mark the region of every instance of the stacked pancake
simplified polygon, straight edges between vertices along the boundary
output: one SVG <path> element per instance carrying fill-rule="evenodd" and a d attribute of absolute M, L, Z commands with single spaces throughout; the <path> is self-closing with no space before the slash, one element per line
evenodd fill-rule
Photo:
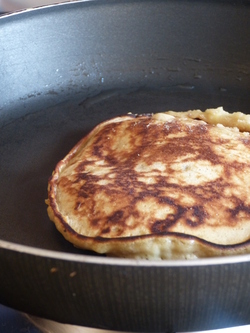
<path fill-rule="evenodd" d="M 63 236 L 77 247 L 112 256 L 142 259 L 191 259 L 205 257 L 241 254 L 250 252 L 250 135 L 250 117 L 239 112 L 231 114 L 220 108 L 202 111 L 173 112 L 139 115 L 128 114 L 108 120 L 98 125 L 71 150 L 65 158 L 58 163 L 49 181 L 47 202 L 49 216 Z"/>

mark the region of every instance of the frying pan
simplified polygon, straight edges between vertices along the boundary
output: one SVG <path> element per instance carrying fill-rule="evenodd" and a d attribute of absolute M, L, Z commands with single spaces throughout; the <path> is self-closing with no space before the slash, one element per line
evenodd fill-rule
<path fill-rule="evenodd" d="M 249 113 L 250 97 L 250 1 L 223 1 L 103 0 L 69 2 L 10 14 L 0 18 L 0 227 L 0 303 L 29 314 L 65 323 L 114 330 L 168 332 L 204 330 L 249 324 L 250 320 L 250 255 L 219 258 L 208 258 L 191 261 L 150 261 L 109 258 L 78 250 L 62 238 L 48 218 L 44 201 L 47 197 L 47 181 L 57 162 L 64 157 L 72 146 L 101 121 L 127 112 L 142 113 L 154 112 L 223 106 L 228 112 L 239 111 Z"/>

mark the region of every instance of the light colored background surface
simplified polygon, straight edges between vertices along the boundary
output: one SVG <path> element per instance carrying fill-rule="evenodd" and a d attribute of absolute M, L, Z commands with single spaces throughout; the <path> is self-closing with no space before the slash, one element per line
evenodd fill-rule
<path fill-rule="evenodd" d="M 28 8 L 33 7 L 50 4 L 55 3 L 64 2 L 68 0 L 0 0 L 0 10 L 3 11 L 13 11 Z"/>
<path fill-rule="evenodd" d="M 120 333 L 116 331 L 102 330 L 96 329 L 77 326 L 61 324 L 45 319 L 43 319 L 31 316 L 27 316 L 28 319 L 37 327 L 44 333 Z M 247 326 L 242 326 L 233 328 L 214 330 L 194 332 L 192 333 L 249 333 L 250 331 L 250 325 L 245 325 Z M 186 332 L 178 332 L 181 333 L 188 333 Z M 128 332 L 122 332 L 125 333 L 130 333 Z"/>

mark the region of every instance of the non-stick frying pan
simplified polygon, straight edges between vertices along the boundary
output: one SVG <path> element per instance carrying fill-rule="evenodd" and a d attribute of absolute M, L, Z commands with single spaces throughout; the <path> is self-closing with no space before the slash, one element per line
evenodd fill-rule
<path fill-rule="evenodd" d="M 250 1 L 126 0 L 122 1 L 103 0 L 70 2 L 3 16 L 0 20 L 0 303 L 30 314 L 65 323 L 118 330 L 168 332 L 201 330 L 250 324 L 250 255 L 190 261 L 142 261 L 108 258 L 77 250 L 62 238 L 48 218 L 44 201 L 47 196 L 47 181 L 56 164 L 76 142 L 101 121 L 111 117 L 129 112 L 141 113 L 213 107 L 222 106 L 230 112 L 237 111 L 249 112 L 250 98 Z"/>

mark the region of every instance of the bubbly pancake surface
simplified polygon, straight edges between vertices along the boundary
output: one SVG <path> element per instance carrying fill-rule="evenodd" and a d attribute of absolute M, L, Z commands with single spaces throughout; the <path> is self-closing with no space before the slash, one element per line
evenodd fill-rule
<path fill-rule="evenodd" d="M 88 135 L 79 142 L 63 160 L 59 162 L 49 182 L 48 213 L 58 229 L 66 238 L 78 247 L 116 256 L 153 259 L 168 259 L 191 258 L 250 252 L 249 240 L 250 236 L 250 137 L 248 132 L 240 132 L 238 128 L 225 127 L 219 123 L 213 124 L 194 118 L 194 113 L 169 113 L 135 116 L 129 115 L 112 119 L 100 124 Z"/>

